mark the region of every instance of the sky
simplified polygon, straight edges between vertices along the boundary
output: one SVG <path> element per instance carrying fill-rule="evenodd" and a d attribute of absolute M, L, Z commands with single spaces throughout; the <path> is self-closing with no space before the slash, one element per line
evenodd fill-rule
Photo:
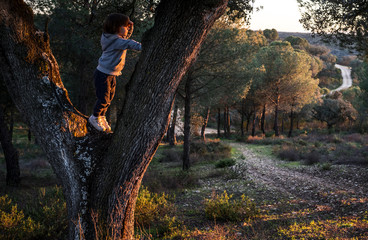
<path fill-rule="evenodd" d="M 270 29 L 274 28 L 278 31 L 291 32 L 309 32 L 303 28 L 301 23 L 298 22 L 301 16 L 298 5 L 296 0 L 255 0 L 255 7 L 263 6 L 263 9 L 257 12 L 255 11 L 252 15 L 250 23 L 250 30 L 259 30 Z"/>

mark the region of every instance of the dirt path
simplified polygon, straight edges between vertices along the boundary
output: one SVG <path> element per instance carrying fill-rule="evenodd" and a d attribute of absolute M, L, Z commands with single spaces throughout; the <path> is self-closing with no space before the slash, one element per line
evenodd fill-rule
<path fill-rule="evenodd" d="M 280 195 L 290 199 L 302 199 L 307 201 L 311 204 L 334 203 L 357 200 L 362 201 L 366 201 L 368 196 L 367 182 L 368 176 L 366 168 L 362 168 L 351 166 L 333 166 L 329 171 L 323 171 L 319 166 L 314 166 L 286 167 L 281 160 L 275 159 L 269 156 L 262 155 L 247 147 L 247 145 L 238 143 L 232 143 L 231 145 L 241 151 L 246 159 L 239 160 L 234 169 L 244 176 L 243 178 L 250 180 L 255 184 L 257 188 L 265 188 L 270 191 L 270 194 Z"/>

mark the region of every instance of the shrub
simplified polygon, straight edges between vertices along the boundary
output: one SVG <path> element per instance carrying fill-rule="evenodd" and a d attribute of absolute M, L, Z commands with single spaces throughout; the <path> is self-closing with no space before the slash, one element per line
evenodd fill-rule
<path fill-rule="evenodd" d="M 182 156 L 181 152 L 176 151 L 178 150 L 172 149 L 165 149 L 163 152 L 163 157 L 158 161 L 163 162 L 180 162 L 182 160 Z"/>
<path fill-rule="evenodd" d="M 253 202 L 247 197 L 243 194 L 240 199 L 235 200 L 231 200 L 234 195 L 228 195 L 226 191 L 225 191 L 220 195 L 213 193 L 211 199 L 205 199 L 205 213 L 207 218 L 222 221 L 231 221 L 236 222 L 240 221 L 249 220 L 255 217 L 259 214 L 259 210 L 256 206 L 254 202 Z"/>
<path fill-rule="evenodd" d="M 166 192 L 185 188 L 189 188 L 199 186 L 199 176 L 196 175 L 189 171 L 190 172 L 179 170 L 176 172 L 167 172 L 151 171 L 147 171 L 145 175 L 143 180 L 143 184 L 151 191 L 156 192 Z"/>
<path fill-rule="evenodd" d="M 223 143 L 218 140 L 210 140 L 206 142 L 200 140 L 198 141 L 192 141 L 190 145 L 190 150 L 191 154 L 196 154 L 206 159 L 216 159 L 228 157 L 231 155 L 231 151 L 232 149 L 230 145 L 226 144 Z"/>
<path fill-rule="evenodd" d="M 330 163 L 324 163 L 320 166 L 321 170 L 326 171 L 331 170 L 332 164 Z"/>
<path fill-rule="evenodd" d="M 168 232 L 173 231 L 179 226 L 179 222 L 177 221 L 175 217 L 171 217 L 175 211 L 174 205 L 171 203 L 169 201 L 168 195 L 164 194 L 165 193 L 160 194 L 154 193 L 149 192 L 147 188 L 142 187 L 139 193 L 136 204 L 135 211 L 135 222 L 136 226 L 154 228 L 158 234 L 163 234 Z"/>
<path fill-rule="evenodd" d="M 64 199 L 61 187 L 56 186 L 52 188 L 47 190 L 44 188 L 40 189 L 38 198 L 37 198 L 35 203 L 31 204 L 26 210 L 28 215 L 32 216 L 34 220 L 41 223 L 42 228 L 40 232 L 42 235 L 42 239 L 62 239 L 66 237 L 68 233 L 68 223 L 69 223 L 67 214 L 66 203 Z"/>
<path fill-rule="evenodd" d="M 235 165 L 236 161 L 237 160 L 230 158 L 226 158 L 228 159 L 223 159 L 217 162 L 216 161 L 215 167 L 218 168 L 222 168 L 229 167 Z"/>
<path fill-rule="evenodd" d="M 280 151 L 279 151 L 278 155 L 281 159 L 289 161 L 299 161 L 300 159 L 300 155 L 297 149 L 293 147 L 285 146 L 284 145 Z"/>
<path fill-rule="evenodd" d="M 314 151 L 307 153 L 304 157 L 304 163 L 307 165 L 312 165 L 317 163 L 320 162 L 320 154 L 318 152 Z"/>
<path fill-rule="evenodd" d="M 12 203 L 11 199 L 9 199 L 7 195 L 0 197 L 0 239 L 5 239 L 3 240 L 10 239 L 36 239 L 40 237 L 39 232 L 41 228 L 41 225 L 30 218 L 30 217 L 26 218 L 22 210 L 19 211 L 17 205 Z"/>

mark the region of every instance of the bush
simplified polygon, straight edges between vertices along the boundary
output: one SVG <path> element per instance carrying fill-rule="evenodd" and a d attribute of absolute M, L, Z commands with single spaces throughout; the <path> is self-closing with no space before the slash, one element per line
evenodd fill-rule
<path fill-rule="evenodd" d="M 254 218 L 258 215 L 260 211 L 256 206 L 254 202 L 253 202 L 247 197 L 243 194 L 240 199 L 236 200 L 230 200 L 234 195 L 228 195 L 225 190 L 220 196 L 213 192 L 211 199 L 205 199 L 205 213 L 207 218 L 222 221 L 231 221 L 235 222 L 247 220 Z"/>
<path fill-rule="evenodd" d="M 162 154 L 163 154 L 163 157 L 159 159 L 159 162 L 178 162 L 182 161 L 182 153 L 177 151 L 178 150 L 172 149 L 165 149 Z"/>
<path fill-rule="evenodd" d="M 30 218 L 30 217 L 26 218 L 22 210 L 18 210 L 17 204 L 12 204 L 11 198 L 10 200 L 7 195 L 0 197 L 0 239 L 8 240 L 19 239 L 37 239 L 37 238 L 41 239 L 39 233 L 41 229 L 41 225 Z"/>
<path fill-rule="evenodd" d="M 299 161 L 300 159 L 300 155 L 297 149 L 293 147 L 285 146 L 284 145 L 280 151 L 279 151 L 278 155 L 281 159 L 289 161 Z"/>
<path fill-rule="evenodd" d="M 199 176 L 196 175 L 189 171 L 189 172 L 179 170 L 176 172 L 167 172 L 151 171 L 147 171 L 143 179 L 143 183 L 150 191 L 157 192 L 166 192 L 185 188 L 189 188 L 199 186 Z"/>
<path fill-rule="evenodd" d="M 228 159 L 224 159 L 217 162 L 215 165 L 216 168 L 222 168 L 229 167 L 235 165 L 236 161 L 235 159 L 229 158 Z"/>
<path fill-rule="evenodd" d="M 320 154 L 317 152 L 315 151 L 311 151 L 313 152 L 307 153 L 304 157 L 304 163 L 307 165 L 312 165 L 317 163 L 320 162 Z"/>
<path fill-rule="evenodd" d="M 142 187 L 139 193 L 136 204 L 135 211 L 135 222 L 136 226 L 154 228 L 158 234 L 163 234 L 172 231 L 176 230 L 179 224 L 175 217 L 171 217 L 174 215 L 175 209 L 173 204 L 169 202 L 168 195 L 164 194 L 165 193 L 160 194 L 154 193 L 149 192 L 147 188 Z"/>
<path fill-rule="evenodd" d="M 217 139 L 213 140 L 210 140 L 206 142 L 200 140 L 198 141 L 192 141 L 190 145 L 190 153 L 192 154 L 196 154 L 206 159 L 216 159 L 230 157 L 232 149 L 230 145 L 222 143 Z"/>

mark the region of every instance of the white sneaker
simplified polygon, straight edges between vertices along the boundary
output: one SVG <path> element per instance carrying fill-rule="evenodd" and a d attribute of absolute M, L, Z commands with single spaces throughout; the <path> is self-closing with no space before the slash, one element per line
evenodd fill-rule
<path fill-rule="evenodd" d="M 104 124 L 104 123 L 101 117 L 96 117 L 93 115 L 91 115 L 89 119 L 88 118 L 89 123 L 99 131 L 104 131 L 106 130 Z"/>
<path fill-rule="evenodd" d="M 111 129 L 110 125 L 109 125 L 107 120 L 105 116 L 101 116 L 103 125 L 104 125 L 105 131 L 110 132 L 111 132 Z"/>

